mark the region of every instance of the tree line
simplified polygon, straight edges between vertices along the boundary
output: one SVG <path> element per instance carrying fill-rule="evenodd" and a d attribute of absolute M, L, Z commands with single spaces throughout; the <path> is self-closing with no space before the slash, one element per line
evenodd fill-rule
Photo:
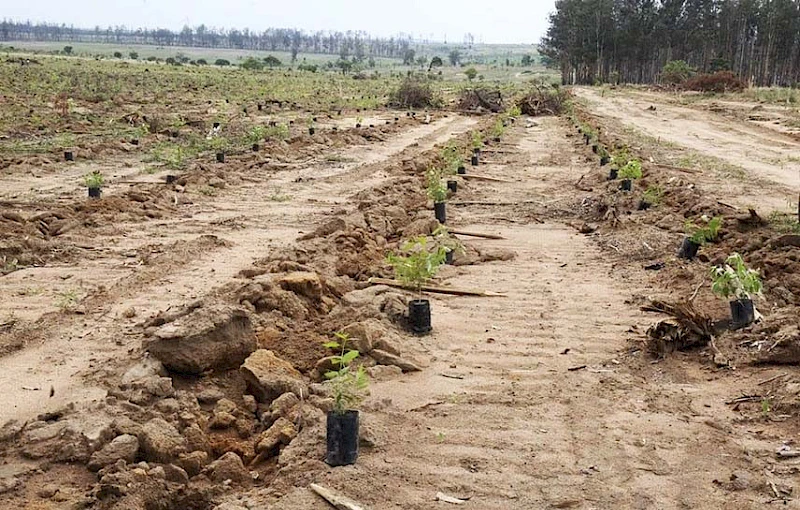
<path fill-rule="evenodd" d="M 591 84 L 597 82 L 653 83 L 660 81 L 662 68 L 670 61 L 683 61 L 701 73 L 730 71 L 749 84 L 759 86 L 794 86 L 800 83 L 800 0 L 557 0 L 548 31 L 541 44 L 540 50 L 550 65 L 560 69 L 564 84 Z"/>
<path fill-rule="evenodd" d="M 186 25 L 180 32 L 163 29 L 130 29 L 123 26 L 88 29 L 55 24 L 8 21 L 4 19 L 0 24 L 0 41 L 46 41 L 125 44 L 132 45 L 178 46 L 290 52 L 294 58 L 300 53 L 311 53 L 339 55 L 344 59 L 351 58 L 362 61 L 365 56 L 403 58 L 413 43 L 412 39 L 403 37 L 385 38 L 372 37 L 363 32 L 325 32 L 321 31 L 310 33 L 294 29 L 268 29 L 262 32 L 234 29 L 229 30 L 212 28 L 202 25 L 193 28 Z"/>

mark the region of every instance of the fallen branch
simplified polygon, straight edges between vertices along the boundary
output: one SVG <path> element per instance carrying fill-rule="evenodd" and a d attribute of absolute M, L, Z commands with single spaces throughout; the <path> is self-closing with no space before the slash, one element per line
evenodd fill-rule
<path fill-rule="evenodd" d="M 450 234 L 466 235 L 464 236 L 476 237 L 495 240 L 503 240 L 507 238 L 496 234 L 487 234 L 475 232 L 460 230 L 453 229 L 449 229 Z"/>
<path fill-rule="evenodd" d="M 366 507 L 362 506 L 354 501 L 317 484 L 312 483 L 309 487 L 318 495 L 324 499 L 335 508 L 338 510 L 366 510 Z"/>
<path fill-rule="evenodd" d="M 505 293 L 501 293 L 488 291 L 448 288 L 443 287 L 426 285 L 421 287 L 420 291 L 435 293 L 462 296 L 489 297 L 507 297 Z M 403 288 L 409 290 L 407 286 L 396 280 L 373 277 L 368 280 L 368 283 L 375 285 L 385 285 L 397 288 Z"/>

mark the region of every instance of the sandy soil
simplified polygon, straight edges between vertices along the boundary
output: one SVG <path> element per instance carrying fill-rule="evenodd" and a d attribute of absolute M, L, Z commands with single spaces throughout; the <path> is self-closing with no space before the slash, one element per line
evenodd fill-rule
<path fill-rule="evenodd" d="M 597 166 L 559 118 L 517 122 L 504 140 L 484 151 L 485 163 L 468 171 L 499 178 L 507 182 L 460 180 L 463 189 L 449 205 L 450 226 L 504 235 L 503 241 L 463 239 L 470 248 L 514 251 L 514 260 L 444 268 L 438 279 L 441 284 L 506 292 L 505 298 L 432 297 L 434 333 L 421 339 L 405 335 L 403 347 L 425 370 L 375 381 L 362 418 L 375 446 L 363 449 L 358 463 L 351 467 L 309 471 L 306 477 L 276 479 L 294 485 L 285 491 L 267 487 L 228 490 L 222 498 L 248 507 L 292 510 L 329 508 L 304 487 L 312 480 L 335 489 L 372 508 L 449 508 L 451 504 L 435 501 L 438 492 L 468 500 L 462 508 L 487 509 L 572 508 L 657 508 L 670 509 L 763 508 L 772 498 L 769 482 L 792 485 L 797 474 L 775 463 L 774 452 L 787 437 L 780 425 L 746 420 L 725 402 L 751 391 L 758 381 L 774 376 L 774 368 L 752 369 L 740 372 L 715 368 L 679 354 L 657 363 L 641 348 L 644 330 L 657 319 L 640 311 L 637 296 L 662 296 L 671 292 L 637 263 L 615 260 L 595 237 L 580 234 L 569 224 L 578 216 L 569 206 L 591 195 L 575 188 L 574 182 Z M 343 161 L 333 164 L 320 159 L 267 176 L 256 174 L 206 200 L 186 205 L 179 217 L 145 223 L 109 236 L 110 252 L 73 265 L 22 270 L 2 279 L 3 288 L 15 289 L 17 299 L 0 304 L 0 313 L 24 309 L 39 332 L 27 347 L 0 359 L 0 384 L 9 390 L 0 395 L 0 423 L 10 418 L 26 419 L 69 403 L 102 398 L 106 390 L 96 382 L 134 362 L 141 344 L 131 327 L 158 312 L 211 294 L 259 259 L 295 243 L 298 235 L 318 227 L 357 192 L 371 189 L 395 176 L 388 166 L 396 159 L 409 158 L 477 125 L 474 119 L 452 115 L 428 125 L 417 125 L 380 143 L 341 151 Z M 90 293 L 105 285 L 102 299 L 84 301 L 82 315 L 47 313 L 56 289 L 49 286 L 51 280 L 81 278 Z M 154 243 L 171 254 L 168 262 L 138 266 L 125 253 Z M 638 106 L 612 103 L 583 92 L 599 105 L 598 112 L 617 118 L 621 109 L 637 110 Z M 58 502 L 19 497 L 11 503 L 21 508 L 59 508 Z M 752 170 L 782 186 L 791 183 L 789 173 L 772 174 L 759 166 Z M 725 156 L 721 133 L 711 131 L 712 155 Z M 743 133 L 752 153 L 771 139 Z M 716 174 L 703 175 L 709 186 L 724 186 Z M 92 481 L 73 482 L 76 495 Z M 45 295 L 21 292 L 26 288 L 41 288 Z M 10 471 L 23 472 L 31 466 L 13 465 Z M 276 192 L 291 198 L 275 201 Z M 776 141 L 765 150 L 779 151 Z M 137 315 L 125 318 L 132 306 Z"/>
<path fill-rule="evenodd" d="M 213 289 L 231 281 L 236 274 L 277 248 L 289 246 L 299 235 L 312 230 L 309 226 L 323 220 L 339 202 L 375 183 L 366 177 L 375 164 L 384 162 L 413 145 L 412 152 L 424 150 L 467 130 L 475 122 L 467 118 L 451 117 L 411 129 L 384 143 L 341 152 L 348 162 L 332 166 L 322 161 L 284 172 L 274 178 L 266 175 L 224 190 L 208 204 L 187 206 L 186 214 L 174 221 L 156 222 L 107 241 L 115 249 L 100 260 L 85 260 L 76 265 L 25 269 L 3 277 L 3 288 L 16 298 L 0 303 L 0 317 L 10 314 L 33 323 L 49 312 L 56 314 L 55 320 L 45 320 L 36 332 L 38 339 L 21 351 L 0 359 L 0 384 L 15 389 L 0 395 L 0 423 L 11 418 L 24 420 L 82 398 L 99 398 L 105 393 L 103 389 L 85 385 L 79 377 L 118 358 L 136 346 L 125 335 L 136 323 L 165 309 L 212 293 Z M 57 314 L 59 294 L 72 289 L 86 296 L 102 285 L 112 292 L 101 301 L 84 304 L 85 315 L 77 317 Z M 125 254 L 155 242 L 170 254 L 168 263 L 142 268 Z M 44 188 L 70 187 L 63 177 L 53 176 L 54 182 L 40 182 Z M 133 307 L 136 317 L 124 318 L 123 313 Z M 286 196 L 286 201 L 275 201 L 276 192 Z M 48 396 L 51 385 L 55 391 L 55 397 Z M 108 195 L 113 195 L 115 188 L 112 183 Z"/>
<path fill-rule="evenodd" d="M 800 141 L 788 135 L 747 120 L 733 121 L 724 115 L 703 108 L 677 105 L 668 96 L 621 89 L 604 95 L 595 89 L 581 88 L 577 90 L 579 97 L 589 101 L 592 110 L 604 117 L 617 120 L 625 126 L 655 138 L 741 168 L 746 172 L 740 176 L 725 169 L 703 168 L 703 176 L 713 176 L 709 183 L 741 206 L 756 205 L 770 209 L 785 209 L 796 201 L 796 190 L 800 184 Z M 764 194 L 763 189 L 770 189 L 770 194 Z"/>

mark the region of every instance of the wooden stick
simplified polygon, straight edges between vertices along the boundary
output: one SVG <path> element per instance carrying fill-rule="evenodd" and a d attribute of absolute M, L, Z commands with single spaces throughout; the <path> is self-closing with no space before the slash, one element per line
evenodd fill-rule
<path fill-rule="evenodd" d="M 461 174 L 460 177 L 467 179 L 481 180 L 495 182 L 510 183 L 514 183 L 514 181 L 503 179 L 488 176 L 477 174 Z"/>
<path fill-rule="evenodd" d="M 534 200 L 525 200 L 523 201 L 511 202 L 489 201 L 453 201 L 449 202 L 450 205 L 457 206 L 483 205 L 486 206 L 514 206 L 526 204 L 531 204 L 544 205 L 542 202 Z"/>
<path fill-rule="evenodd" d="M 456 234 L 474 237 L 497 240 L 502 240 L 507 239 L 502 236 L 494 234 L 488 234 L 452 229 L 448 229 L 451 234 Z"/>
<path fill-rule="evenodd" d="M 505 293 L 501 293 L 488 291 L 448 288 L 436 286 L 422 286 L 420 290 L 426 292 L 463 296 L 486 297 L 507 297 Z M 410 290 L 406 285 L 396 280 L 373 277 L 367 281 L 373 285 L 386 285 L 392 287 Z"/>
<path fill-rule="evenodd" d="M 362 506 L 350 499 L 340 495 L 328 489 L 317 484 L 312 483 L 309 487 L 318 495 L 324 499 L 335 508 L 338 510 L 366 510 L 366 507 Z"/>
<path fill-rule="evenodd" d="M 738 207 L 734 206 L 735 205 L 728 204 L 719 200 L 717 202 L 718 204 L 738 211 L 739 209 Z"/>

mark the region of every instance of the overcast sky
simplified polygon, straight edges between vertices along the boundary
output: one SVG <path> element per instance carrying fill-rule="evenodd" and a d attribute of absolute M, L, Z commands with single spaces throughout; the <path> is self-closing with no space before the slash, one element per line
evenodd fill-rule
<path fill-rule="evenodd" d="M 196 26 L 201 24 L 219 28 L 248 28 L 259 31 L 268 28 L 298 28 L 308 30 L 362 30 L 375 35 L 387 36 L 401 33 L 412 34 L 416 37 L 460 42 L 468 32 L 488 43 L 538 43 L 547 28 L 547 16 L 553 9 L 555 0 L 404 0 L 392 2 L 364 0 L 169 0 L 1 0 L 0 18 L 9 18 L 19 21 L 42 21 L 63 23 L 77 27 L 116 26 L 180 29 L 184 25 Z"/>

